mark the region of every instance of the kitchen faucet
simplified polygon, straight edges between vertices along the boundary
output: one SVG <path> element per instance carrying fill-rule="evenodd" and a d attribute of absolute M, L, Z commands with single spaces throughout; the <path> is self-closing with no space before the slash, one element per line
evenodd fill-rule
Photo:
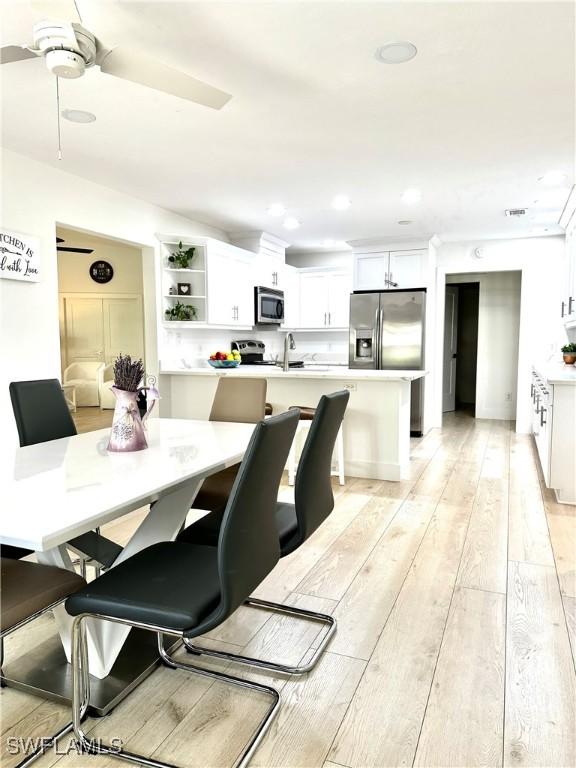
<path fill-rule="evenodd" d="M 289 371 L 289 350 L 295 350 L 296 346 L 293 336 L 291 332 L 287 332 L 285 337 L 284 344 L 284 354 L 283 369 L 285 372 Z"/>

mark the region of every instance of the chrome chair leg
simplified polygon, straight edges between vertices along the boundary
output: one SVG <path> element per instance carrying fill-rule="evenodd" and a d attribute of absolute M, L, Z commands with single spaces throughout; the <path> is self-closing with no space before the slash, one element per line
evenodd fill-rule
<path fill-rule="evenodd" d="M 178 768 L 172 764 L 162 762 L 126 751 L 118 747 L 89 739 L 82 729 L 82 711 L 86 709 L 89 703 L 90 689 L 86 636 L 83 621 L 91 614 L 82 614 L 74 619 L 72 630 L 72 670 L 73 690 L 72 705 L 74 734 L 82 751 L 88 754 L 105 754 L 151 768 Z M 227 683 L 264 693 L 272 699 L 272 703 L 248 745 L 235 763 L 234 768 L 245 768 L 272 722 L 278 711 L 280 703 L 279 693 L 274 688 L 198 667 L 175 660 L 164 647 L 163 634 L 172 634 L 182 639 L 181 634 L 166 632 L 161 628 L 98 616 L 102 618 L 131 626 L 137 626 L 157 633 L 159 654 L 163 663 L 172 668 L 191 672 Z"/>
<path fill-rule="evenodd" d="M 184 639 L 185 646 L 188 651 L 196 655 L 205 655 L 260 668 L 289 675 L 301 675 L 310 672 L 317 664 L 328 644 L 331 640 L 337 629 L 336 621 L 332 616 L 278 603 L 252 598 L 250 598 L 243 604 L 278 613 L 289 615 L 327 625 L 329 629 L 311 658 L 306 664 L 293 666 L 278 662 L 268 661 L 198 646 L 188 639 Z"/>

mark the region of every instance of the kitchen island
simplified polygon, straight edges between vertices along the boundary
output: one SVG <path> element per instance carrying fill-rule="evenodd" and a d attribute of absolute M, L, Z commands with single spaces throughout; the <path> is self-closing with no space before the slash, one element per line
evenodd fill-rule
<path fill-rule="evenodd" d="M 267 401 L 271 403 L 275 414 L 283 411 L 292 406 L 315 406 L 322 395 L 342 389 L 350 390 L 350 400 L 344 422 L 344 450 L 346 476 L 352 476 L 397 481 L 407 477 L 410 455 L 410 382 L 426 375 L 425 371 L 357 370 L 342 366 L 311 366 L 303 368 L 293 368 L 286 372 L 275 366 L 242 366 L 232 369 L 213 369 L 207 366 L 191 368 L 169 368 L 162 370 L 160 375 L 161 415 L 177 418 L 204 419 L 208 417 L 219 376 L 267 378 Z"/>

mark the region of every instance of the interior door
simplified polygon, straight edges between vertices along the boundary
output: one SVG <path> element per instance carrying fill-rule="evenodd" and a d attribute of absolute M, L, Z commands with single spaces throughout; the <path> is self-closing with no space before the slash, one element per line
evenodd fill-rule
<path fill-rule="evenodd" d="M 135 297 L 104 299 L 102 303 L 103 308 L 105 363 L 113 362 L 120 353 L 129 354 L 134 358 L 144 358 L 144 338 L 142 305 L 140 296 Z"/>
<path fill-rule="evenodd" d="M 455 411 L 457 359 L 457 327 L 458 305 L 458 288 L 454 286 L 446 286 L 444 332 L 443 377 L 443 412 Z"/>
<path fill-rule="evenodd" d="M 64 317 L 65 321 L 64 338 L 64 345 L 66 356 L 65 367 L 77 361 L 84 361 L 105 362 L 104 351 L 104 329 L 102 305 L 102 298 L 66 298 L 64 300 Z"/>

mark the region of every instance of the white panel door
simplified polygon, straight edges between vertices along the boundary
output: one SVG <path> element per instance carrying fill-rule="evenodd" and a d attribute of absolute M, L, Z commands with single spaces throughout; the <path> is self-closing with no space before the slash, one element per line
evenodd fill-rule
<path fill-rule="evenodd" d="M 144 338 L 142 305 L 140 296 L 126 298 L 103 299 L 104 345 L 106 363 L 113 362 L 120 353 L 129 354 L 134 358 L 144 358 Z"/>
<path fill-rule="evenodd" d="M 329 305 L 328 326 L 336 328 L 349 328 L 350 306 L 350 295 L 352 291 L 351 276 L 349 273 L 327 274 L 329 297 Z"/>
<path fill-rule="evenodd" d="M 389 268 L 389 252 L 383 252 L 364 254 L 355 255 L 354 290 L 384 290 L 387 286 L 387 279 Z"/>
<path fill-rule="evenodd" d="M 458 299 L 458 288 L 446 286 L 445 313 L 444 336 L 443 371 L 443 412 L 451 411 L 455 411 L 456 383 L 457 357 L 457 321 Z"/>
<path fill-rule="evenodd" d="M 324 328 L 328 327 L 329 298 L 329 286 L 326 274 L 312 273 L 304 273 L 300 275 L 300 326 L 304 328 Z"/>
<path fill-rule="evenodd" d="M 394 283 L 396 283 L 398 288 L 421 288 L 426 286 L 426 281 L 425 260 L 428 253 L 424 250 L 416 250 L 414 251 L 392 251 L 390 254 L 390 280 Z M 397 286 L 389 286 L 393 288 Z"/>
<path fill-rule="evenodd" d="M 64 297 L 64 312 L 65 326 L 64 331 L 65 367 L 75 362 L 84 361 L 105 362 L 104 348 L 104 328 L 101 298 L 72 298 Z"/>

